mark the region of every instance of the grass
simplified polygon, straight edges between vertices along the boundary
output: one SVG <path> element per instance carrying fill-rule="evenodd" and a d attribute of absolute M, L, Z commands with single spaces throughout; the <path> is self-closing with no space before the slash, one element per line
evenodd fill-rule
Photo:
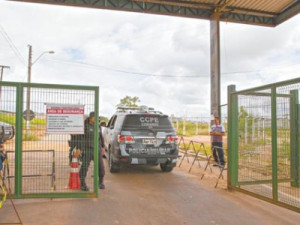
<path fill-rule="evenodd" d="M 23 134 L 22 136 L 22 140 L 25 141 L 36 141 L 40 140 L 40 139 L 37 134 L 34 133 L 37 127 L 43 127 L 46 125 L 46 121 L 47 120 L 43 119 L 34 118 L 34 119 L 30 121 L 30 128 L 32 133 L 25 135 L 27 134 Z M 16 122 L 16 118 L 15 114 L 6 114 L 0 113 L 0 121 L 10 125 L 15 126 Z M 26 122 L 23 118 L 22 121 L 22 125 L 24 129 L 26 125 Z"/>
<path fill-rule="evenodd" d="M 197 128 L 197 124 L 196 122 L 186 121 L 185 124 L 185 134 L 184 136 L 192 136 L 196 135 Z M 198 135 L 208 135 L 208 130 L 209 124 L 207 123 L 198 123 Z M 183 136 L 183 125 L 183 121 L 179 121 L 177 133 L 178 135 Z M 173 124 L 173 125 L 176 130 L 177 126 L 177 125 L 175 121 Z"/>
<path fill-rule="evenodd" d="M 188 146 L 190 150 L 195 150 L 195 152 L 199 152 L 205 154 L 205 150 L 208 156 L 209 155 L 211 154 L 211 146 L 209 145 L 204 145 L 204 149 L 202 145 L 201 147 L 201 144 L 197 143 L 194 143 L 194 145 L 190 145 L 189 147 L 189 143 L 186 143 L 186 147 L 185 145 L 186 149 Z M 182 149 L 184 149 L 184 146 L 182 142 L 179 147 Z"/>
<path fill-rule="evenodd" d="M 15 115 L 9 114 L 0 114 L 0 121 L 11 125 L 15 125 Z"/>
<path fill-rule="evenodd" d="M 31 134 L 26 134 L 28 135 L 24 134 L 22 136 L 22 140 L 25 141 L 39 141 L 40 140 L 35 134 L 29 133 Z"/>
<path fill-rule="evenodd" d="M 15 114 L 0 114 L 0 121 L 11 125 L 15 126 L 16 122 L 16 119 Z M 30 121 L 30 125 L 46 125 L 46 121 L 47 120 L 43 119 L 34 118 L 34 119 Z M 26 121 L 23 119 L 22 118 L 22 124 L 24 128 Z"/>

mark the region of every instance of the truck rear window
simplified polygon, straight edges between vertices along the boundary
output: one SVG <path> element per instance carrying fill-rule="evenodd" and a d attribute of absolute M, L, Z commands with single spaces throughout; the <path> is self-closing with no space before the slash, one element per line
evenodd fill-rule
<path fill-rule="evenodd" d="M 168 116 L 164 115 L 159 115 L 145 114 L 137 115 L 131 114 L 133 115 L 127 115 L 124 121 L 123 128 L 123 130 L 130 130 L 145 129 L 149 129 L 158 131 L 162 130 L 170 132 L 174 131 L 173 127 L 170 120 L 169 120 Z"/>

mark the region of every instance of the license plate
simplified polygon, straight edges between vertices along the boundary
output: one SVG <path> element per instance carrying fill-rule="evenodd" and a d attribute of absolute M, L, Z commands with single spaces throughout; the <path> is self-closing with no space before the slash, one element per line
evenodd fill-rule
<path fill-rule="evenodd" d="M 131 163 L 132 164 L 138 164 L 138 158 L 132 158 Z"/>
<path fill-rule="evenodd" d="M 155 139 L 143 139 L 143 144 L 148 145 L 156 145 L 157 144 L 157 140 Z"/>

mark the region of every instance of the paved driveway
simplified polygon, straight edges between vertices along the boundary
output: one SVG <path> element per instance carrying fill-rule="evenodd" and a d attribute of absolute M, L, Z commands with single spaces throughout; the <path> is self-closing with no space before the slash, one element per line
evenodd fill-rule
<path fill-rule="evenodd" d="M 193 168 L 192 174 L 187 173 L 188 165 L 184 165 L 170 173 L 162 173 L 158 167 L 140 167 L 124 168 L 119 174 L 112 174 L 108 172 L 105 178 L 106 190 L 100 190 L 99 198 L 89 199 L 69 199 L 15 200 L 17 210 L 24 224 L 33 225 L 53 225 L 57 224 L 76 225 L 96 224 L 103 225 L 186 225 L 219 224 L 231 225 L 241 224 L 245 225 L 268 224 L 279 224 L 286 225 L 299 223 L 300 217 L 298 213 L 276 206 L 237 192 L 230 192 L 225 189 L 225 184 L 224 180 L 216 190 L 214 187 L 215 176 L 208 176 L 200 181 L 198 167 Z M 14 223 L 19 222 L 8 200 L 5 205 L 0 211 L 0 223 Z"/>

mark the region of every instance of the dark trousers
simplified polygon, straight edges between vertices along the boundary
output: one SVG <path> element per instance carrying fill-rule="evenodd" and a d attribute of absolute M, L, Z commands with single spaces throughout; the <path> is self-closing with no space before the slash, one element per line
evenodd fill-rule
<path fill-rule="evenodd" d="M 212 142 L 213 153 L 214 161 L 217 163 L 222 164 L 220 165 L 225 165 L 224 152 L 223 147 L 223 143 L 221 142 Z"/>
<path fill-rule="evenodd" d="M 103 161 L 103 156 L 100 150 L 100 153 L 98 155 L 98 159 L 99 169 L 98 173 L 99 177 L 99 183 L 103 183 L 103 179 L 105 174 L 104 162 Z"/>
<path fill-rule="evenodd" d="M 83 186 L 85 186 L 85 178 L 87 174 L 90 163 L 94 158 L 93 155 L 93 149 L 90 149 L 86 151 L 83 151 L 82 156 L 82 163 L 81 167 L 79 171 L 79 175 L 82 187 Z M 105 173 L 103 158 L 101 151 L 98 155 L 98 159 L 99 165 L 98 167 L 99 183 L 103 183 L 103 180 Z"/>

